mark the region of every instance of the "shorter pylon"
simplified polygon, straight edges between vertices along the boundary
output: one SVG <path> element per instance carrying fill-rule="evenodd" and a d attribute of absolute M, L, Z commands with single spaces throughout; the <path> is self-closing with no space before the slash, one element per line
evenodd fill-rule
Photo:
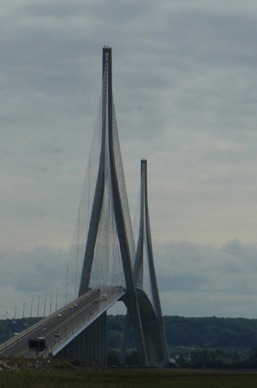
<path fill-rule="evenodd" d="M 169 360 L 166 336 L 164 326 L 160 300 L 154 263 L 149 213 L 148 202 L 147 175 L 147 160 L 141 160 L 141 179 L 140 202 L 140 214 L 139 233 L 134 268 L 134 282 L 136 287 L 143 330 L 144 340 L 146 347 L 147 357 L 149 366 L 162 366 L 167 364 Z M 127 313 L 123 341 L 120 356 L 120 361 L 123 365 L 125 361 L 129 329 L 132 323 L 129 313 Z M 144 281 L 147 274 L 149 277 L 148 281 L 151 289 L 146 291 Z"/>

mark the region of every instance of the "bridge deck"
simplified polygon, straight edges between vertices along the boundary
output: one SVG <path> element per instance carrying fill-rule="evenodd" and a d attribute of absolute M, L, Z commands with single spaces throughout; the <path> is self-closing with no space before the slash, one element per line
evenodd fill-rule
<path fill-rule="evenodd" d="M 103 287 L 105 288 L 91 290 L 79 298 L 48 317 L 43 319 L 34 325 L 20 333 L 0 346 L 0 355 L 15 357 L 45 357 L 54 356 L 104 312 L 106 311 L 126 293 L 123 287 Z M 45 344 L 44 349 L 34 348 L 30 348 L 29 343 L 29 339 L 41 341 Z"/>

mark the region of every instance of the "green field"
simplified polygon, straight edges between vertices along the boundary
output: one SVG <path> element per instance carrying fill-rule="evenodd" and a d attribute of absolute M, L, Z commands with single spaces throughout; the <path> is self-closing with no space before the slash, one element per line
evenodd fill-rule
<path fill-rule="evenodd" d="M 147 387 L 164 388 L 162 387 L 185 388 L 195 388 L 199 387 L 210 388 L 257 388 L 257 373 L 252 371 L 251 372 L 233 371 L 199 371 L 144 369 L 72 369 L 62 370 L 56 369 L 54 370 L 39 371 L 27 370 L 16 370 L 0 371 L 0 388 L 11 387 L 23 387 L 30 388 L 45 387 L 49 388 L 84 387 L 104 388 L 121 387 L 138 388 Z"/>

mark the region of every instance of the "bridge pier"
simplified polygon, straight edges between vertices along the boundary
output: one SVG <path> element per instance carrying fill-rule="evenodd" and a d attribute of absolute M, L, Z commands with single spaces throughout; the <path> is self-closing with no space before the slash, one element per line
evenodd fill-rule
<path fill-rule="evenodd" d="M 106 365 L 107 361 L 106 357 L 107 351 L 107 342 L 106 333 L 107 315 L 105 311 L 104 313 L 74 339 L 64 348 L 55 356 L 56 358 L 67 359 L 71 361 L 82 361 L 86 363 L 95 363 L 99 365 Z"/>

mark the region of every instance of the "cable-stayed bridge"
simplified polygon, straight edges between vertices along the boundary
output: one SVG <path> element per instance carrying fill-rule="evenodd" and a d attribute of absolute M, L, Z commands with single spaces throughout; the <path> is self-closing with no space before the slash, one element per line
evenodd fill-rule
<path fill-rule="evenodd" d="M 168 354 L 153 257 L 147 194 L 147 160 L 141 161 L 141 185 L 138 239 L 136 248 L 132 229 L 121 155 L 112 89 L 112 49 L 104 46 L 102 68 L 102 87 L 94 139 L 91 150 L 88 168 L 90 179 L 85 187 L 87 194 L 82 200 L 80 205 L 74 249 L 76 253 L 76 277 L 78 276 L 79 262 L 81 260 L 81 271 L 78 297 L 61 309 L 52 314 L 0 346 L 0 354 L 7 356 L 40 357 L 57 357 L 106 363 L 106 316 L 108 309 L 118 301 L 123 301 L 127 308 L 127 315 L 120 358 L 121 363 L 125 362 L 129 329 L 133 329 L 140 365 L 145 366 L 162 366 L 168 363 Z"/>

